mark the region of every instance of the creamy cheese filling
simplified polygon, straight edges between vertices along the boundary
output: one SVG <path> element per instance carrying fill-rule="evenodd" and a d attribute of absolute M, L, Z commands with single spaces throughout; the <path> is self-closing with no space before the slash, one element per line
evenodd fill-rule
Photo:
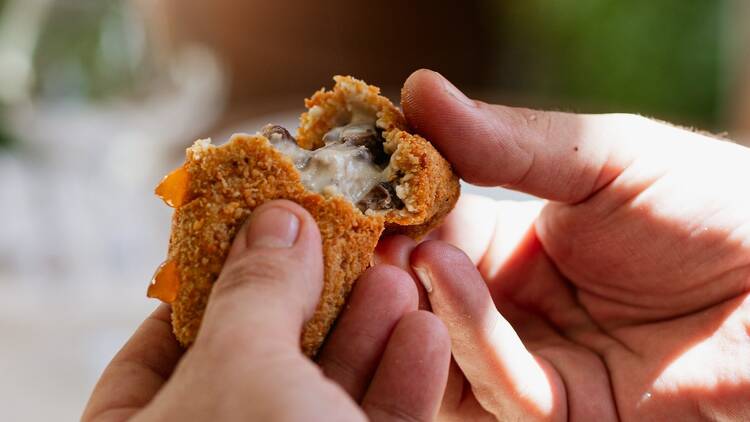
<path fill-rule="evenodd" d="M 383 151 L 383 141 L 375 126 L 374 122 L 361 117 L 351 119 L 350 123 L 332 129 L 322 137 L 324 145 L 316 150 L 307 150 L 299 147 L 287 130 L 280 126 L 274 125 L 267 125 L 262 132 L 275 148 L 291 159 L 295 167 L 299 172 L 302 184 L 309 190 L 328 196 L 341 195 L 364 211 L 368 209 L 379 210 L 398 208 L 403 205 L 389 181 L 390 172 L 387 166 L 389 157 Z"/>

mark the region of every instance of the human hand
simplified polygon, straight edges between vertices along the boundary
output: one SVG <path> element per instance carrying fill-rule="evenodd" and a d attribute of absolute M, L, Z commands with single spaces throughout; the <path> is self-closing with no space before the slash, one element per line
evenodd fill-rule
<path fill-rule="evenodd" d="M 303 322 L 312 315 L 321 290 L 323 269 L 320 235 L 312 217 L 302 208 L 288 201 L 273 201 L 258 208 L 238 233 L 221 274 L 211 294 L 200 331 L 193 346 L 184 353 L 172 334 L 168 306 L 162 305 L 142 325 L 105 370 L 92 395 L 83 416 L 83 421 L 158 420 L 343 420 L 432 420 L 437 412 L 446 381 L 450 352 L 448 332 L 434 315 L 417 310 L 417 292 L 413 280 L 403 271 L 387 265 L 371 268 L 358 280 L 345 310 L 319 356 L 320 368 L 300 353 L 299 340 Z"/>
<path fill-rule="evenodd" d="M 437 74 L 422 70 L 409 77 L 403 91 L 403 109 L 411 125 L 441 151 L 464 180 L 484 186 L 505 186 L 552 200 L 546 204 L 498 202 L 465 196 L 432 241 L 416 246 L 406 238 L 387 239 L 379 248 L 380 261 L 412 268 L 431 289 L 428 296 L 433 312 L 443 319 L 451 336 L 455 363 L 441 410 L 444 419 L 559 420 L 750 420 L 750 189 L 750 149 L 632 115 L 575 115 L 496 106 L 470 100 Z"/>

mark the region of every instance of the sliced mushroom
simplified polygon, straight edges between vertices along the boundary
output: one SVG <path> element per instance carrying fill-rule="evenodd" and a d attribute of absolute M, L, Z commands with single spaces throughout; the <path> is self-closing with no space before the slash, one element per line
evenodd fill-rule
<path fill-rule="evenodd" d="M 377 211 L 393 209 L 399 209 L 403 207 L 403 202 L 396 194 L 394 186 L 391 183 L 383 182 L 376 186 L 361 200 L 357 204 L 358 208 L 364 212 L 369 209 Z"/>

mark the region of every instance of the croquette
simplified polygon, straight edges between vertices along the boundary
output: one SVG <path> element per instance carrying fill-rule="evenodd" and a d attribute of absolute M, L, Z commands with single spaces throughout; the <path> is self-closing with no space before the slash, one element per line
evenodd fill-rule
<path fill-rule="evenodd" d="M 217 280 L 236 232 L 256 207 L 269 200 L 286 199 L 300 204 L 314 217 L 321 232 L 324 266 L 324 285 L 315 313 L 305 325 L 301 337 L 301 348 L 306 355 L 314 357 L 343 307 L 355 281 L 372 264 L 375 247 L 382 233 L 403 234 L 418 239 L 437 226 L 454 205 L 459 195 L 459 183 L 449 164 L 426 139 L 410 132 L 402 113 L 374 87 L 348 76 L 335 76 L 335 87 L 329 91 L 322 89 L 305 101 L 307 111 L 302 114 L 296 138 L 281 126 L 269 125 L 254 135 L 235 134 L 223 145 L 213 146 L 210 140 L 199 140 L 187 149 L 184 165 L 168 175 L 157 188 L 157 192 L 174 210 L 167 259 L 149 288 L 149 296 L 171 302 L 173 330 L 180 343 L 187 347 L 195 340 L 213 283 Z"/>

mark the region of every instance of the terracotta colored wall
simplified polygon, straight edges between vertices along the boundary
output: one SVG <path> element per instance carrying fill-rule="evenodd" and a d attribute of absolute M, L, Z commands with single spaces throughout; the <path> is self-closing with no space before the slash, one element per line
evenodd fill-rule
<path fill-rule="evenodd" d="M 269 1 L 265 0 L 238 1 L 230 0 L 163 0 L 163 6 L 168 18 L 168 32 L 177 43 L 186 40 L 198 41 L 212 47 L 227 64 L 230 73 L 232 105 L 242 104 L 277 96 L 309 94 L 312 87 L 330 84 L 330 77 L 337 73 L 349 73 L 385 87 L 397 88 L 411 71 L 420 67 L 433 67 L 468 85 L 481 85 L 490 71 L 489 37 L 484 27 L 480 1 L 440 2 L 429 0 L 383 0 L 376 2 L 354 2 L 343 0 L 318 0 L 314 1 L 288 0 Z"/>

